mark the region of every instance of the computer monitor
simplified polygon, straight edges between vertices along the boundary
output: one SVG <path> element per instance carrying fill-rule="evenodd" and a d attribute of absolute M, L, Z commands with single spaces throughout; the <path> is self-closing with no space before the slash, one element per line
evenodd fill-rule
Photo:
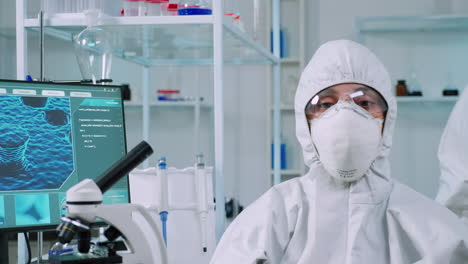
<path fill-rule="evenodd" d="M 64 208 L 66 192 L 70 187 L 86 178 L 95 179 L 126 153 L 126 138 L 122 94 L 119 86 L 59 84 L 35 82 L 0 80 L 0 231 L 22 231 L 45 230 L 54 228 L 66 212 Z M 104 203 L 129 203 L 128 178 L 125 177 L 104 194 Z"/>

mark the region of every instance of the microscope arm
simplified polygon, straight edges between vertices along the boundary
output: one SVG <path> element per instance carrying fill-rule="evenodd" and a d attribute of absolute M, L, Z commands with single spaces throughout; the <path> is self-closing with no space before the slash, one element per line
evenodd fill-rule
<path fill-rule="evenodd" d="M 100 218 L 109 223 L 120 231 L 123 235 L 131 252 L 130 254 L 125 253 L 119 254 L 123 257 L 123 264 L 167 264 L 168 262 L 165 244 L 157 226 L 153 219 L 146 210 L 142 206 L 134 204 L 120 204 L 116 205 L 99 205 L 96 211 L 96 217 Z M 151 245 L 158 245 L 160 248 L 152 248 Z M 139 221 L 135 221 L 138 219 L 142 219 Z"/>

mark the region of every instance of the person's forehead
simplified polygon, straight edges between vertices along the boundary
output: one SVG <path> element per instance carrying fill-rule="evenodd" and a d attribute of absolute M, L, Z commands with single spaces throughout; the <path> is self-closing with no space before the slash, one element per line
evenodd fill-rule
<path fill-rule="evenodd" d="M 339 95 L 344 94 L 348 94 L 359 90 L 372 91 L 372 89 L 362 84 L 352 83 L 346 83 L 344 84 L 340 84 L 332 86 L 324 90 L 323 92 L 327 94 L 337 94 Z"/>

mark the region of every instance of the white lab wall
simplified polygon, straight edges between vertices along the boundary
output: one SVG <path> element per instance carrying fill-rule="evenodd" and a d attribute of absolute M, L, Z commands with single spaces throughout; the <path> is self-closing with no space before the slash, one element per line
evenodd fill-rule
<path fill-rule="evenodd" d="M 365 35 L 364 42 L 383 62 L 389 71 L 394 85 L 397 79 L 408 79 L 413 71 L 417 79 L 425 96 L 441 96 L 441 92 L 451 81 L 461 91 L 468 82 L 468 77 L 464 71 L 467 65 L 467 58 L 468 38 L 459 33 L 433 33 L 379 34 Z M 439 140 L 449 114 L 454 103 L 425 104 L 399 103 L 399 110 L 391 158 L 393 176 L 420 192 L 430 197 L 434 197 L 437 191 L 440 171 L 438 165 L 437 152 Z M 355 39 L 355 21 L 357 17 L 372 16 L 401 16 L 441 14 L 452 13 L 468 13 L 466 1 L 421 0 L 413 1 L 398 0 L 394 1 L 382 1 L 366 0 L 352 1 L 330 0 L 318 0 L 308 4 L 317 10 L 310 9 L 318 18 L 309 18 L 308 25 L 311 32 L 317 32 L 314 46 L 309 46 L 309 57 L 313 54 L 318 45 L 330 40 L 339 39 Z"/>

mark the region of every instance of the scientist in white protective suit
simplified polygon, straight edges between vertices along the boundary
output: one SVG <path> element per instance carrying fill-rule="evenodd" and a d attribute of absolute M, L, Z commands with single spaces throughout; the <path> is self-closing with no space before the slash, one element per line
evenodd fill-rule
<path fill-rule="evenodd" d="M 468 225 L 468 88 L 465 88 L 464 92 L 455 106 L 448 121 L 440 142 L 438 155 L 441 169 L 440 186 L 436 200 L 446 206 L 456 214 Z"/>
<path fill-rule="evenodd" d="M 306 175 L 274 186 L 239 215 L 226 231 L 219 244 L 211 261 L 212 264 L 251 264 L 255 263 L 288 264 L 382 264 L 388 263 L 403 264 L 413 263 L 424 264 L 457 264 L 468 263 L 468 231 L 466 226 L 448 209 L 393 180 L 390 175 L 389 156 L 397 110 L 388 73 L 380 61 L 364 46 L 348 40 L 340 40 L 326 43 L 320 47 L 302 74 L 295 98 L 296 133 L 303 150 L 305 162 L 310 169 Z"/>

